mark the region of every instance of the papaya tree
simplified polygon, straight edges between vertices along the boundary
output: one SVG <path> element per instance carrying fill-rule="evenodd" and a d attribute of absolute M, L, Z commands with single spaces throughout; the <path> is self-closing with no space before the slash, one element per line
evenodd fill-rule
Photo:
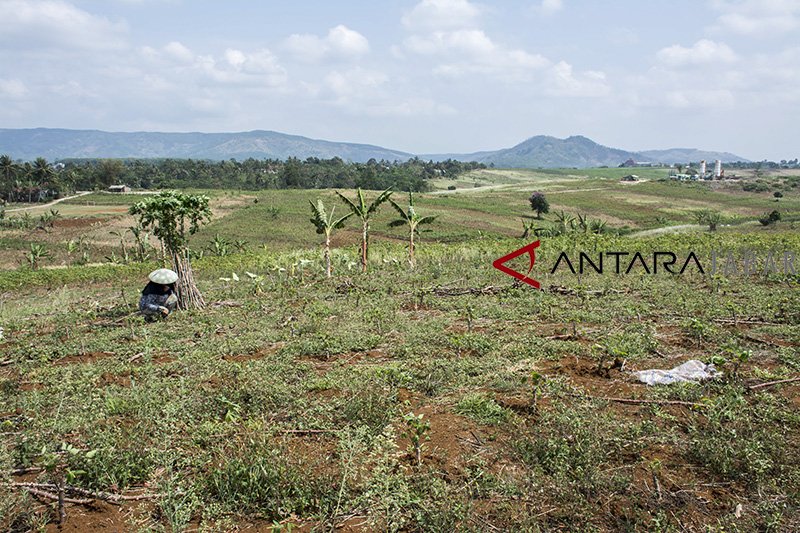
<path fill-rule="evenodd" d="M 409 204 L 407 212 L 391 199 L 388 200 L 401 217 L 388 224 L 392 227 L 403 226 L 407 226 L 409 231 L 409 263 L 412 269 L 415 267 L 415 242 L 414 238 L 419 226 L 432 223 L 438 216 L 421 216 L 415 211 L 413 200 L 413 195 L 409 191 Z"/>
<path fill-rule="evenodd" d="M 131 206 L 129 213 L 138 217 L 138 225 L 145 230 L 150 230 L 162 242 L 162 247 L 171 261 L 173 269 L 178 275 L 176 289 L 179 309 L 200 309 L 206 305 L 195 283 L 188 253 L 188 238 L 198 230 L 201 225 L 209 221 L 211 217 L 208 195 L 192 195 L 167 190 Z"/>
<path fill-rule="evenodd" d="M 367 205 L 361 188 L 358 188 L 356 202 L 352 201 L 337 191 L 337 195 L 344 201 L 354 215 L 362 221 L 362 239 L 361 254 L 362 272 L 366 273 L 368 258 L 370 219 L 377 210 L 379 206 L 390 198 L 392 192 L 388 189 L 384 191 L 371 203 Z"/>
<path fill-rule="evenodd" d="M 331 208 L 330 214 L 328 214 L 322 200 L 317 200 L 316 204 L 310 201 L 312 212 L 312 218 L 309 220 L 315 225 L 317 234 L 325 234 L 324 251 L 324 258 L 326 266 L 326 273 L 327 277 L 331 277 L 331 267 L 330 244 L 331 235 L 334 230 L 342 227 L 347 219 L 355 214 L 352 211 L 344 216 L 337 219 L 334 218 L 335 206 Z"/>

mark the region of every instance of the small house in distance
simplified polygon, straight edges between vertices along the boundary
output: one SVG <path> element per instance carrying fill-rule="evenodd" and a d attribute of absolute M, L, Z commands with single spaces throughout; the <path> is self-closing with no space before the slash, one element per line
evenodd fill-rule
<path fill-rule="evenodd" d="M 130 192 L 130 188 L 128 186 L 124 185 L 113 185 L 108 187 L 108 192 L 113 193 L 128 193 Z"/>

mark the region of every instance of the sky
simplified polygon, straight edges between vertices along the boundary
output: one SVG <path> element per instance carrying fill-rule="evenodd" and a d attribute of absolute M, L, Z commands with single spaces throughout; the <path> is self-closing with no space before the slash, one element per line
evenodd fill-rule
<path fill-rule="evenodd" d="M 534 135 L 584 135 L 602 144 L 631 151 L 685 147 L 731 152 L 751 160 L 800 158 L 800 0 L 492 0 L 277 1 L 257 0 L 0 0 L 0 128 L 48 127 L 113 131 L 223 132 L 271 130 L 326 140 L 374 144 L 415 154 L 469 152 L 510 147 Z"/>

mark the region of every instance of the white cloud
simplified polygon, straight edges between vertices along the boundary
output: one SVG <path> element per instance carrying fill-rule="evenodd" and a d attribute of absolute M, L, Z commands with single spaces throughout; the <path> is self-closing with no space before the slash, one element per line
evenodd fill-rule
<path fill-rule="evenodd" d="M 562 0 L 542 0 L 540 10 L 544 15 L 551 15 L 559 11 L 563 8 L 563 4 Z"/>
<path fill-rule="evenodd" d="M 423 0 L 402 17 L 402 22 L 405 27 L 414 31 L 438 31 L 457 28 L 474 27 L 481 11 L 478 7 L 467 0 Z"/>
<path fill-rule="evenodd" d="M 82 10 L 67 2 L 60 0 L 3 0 L 0 4 L 0 18 L 3 28 L 0 32 L 0 44 L 26 50 L 40 48 L 117 50 L 126 46 L 125 39 L 128 30 L 124 23 L 111 21 L 106 18 L 94 15 Z"/>
<path fill-rule="evenodd" d="M 147 62 L 141 67 L 155 82 L 148 86 L 152 88 L 169 88 L 182 85 L 189 87 L 206 87 L 211 81 L 215 84 L 266 87 L 282 87 L 288 82 L 287 72 L 272 53 L 267 48 L 249 52 L 228 48 L 218 58 L 213 55 L 197 55 L 179 42 L 171 42 L 160 50 L 149 47 L 145 47 L 140 50 L 140 56 Z"/>
<path fill-rule="evenodd" d="M 194 60 L 194 54 L 185 46 L 181 42 L 174 41 L 167 44 L 164 48 L 164 52 L 170 57 L 181 62 L 187 63 Z"/>
<path fill-rule="evenodd" d="M 723 63 L 728 64 L 737 61 L 737 56 L 729 46 L 724 43 L 719 43 L 706 39 L 701 39 L 690 48 L 683 47 L 677 44 L 672 46 L 661 49 L 657 54 L 657 58 L 663 63 L 670 66 L 676 67 L 688 65 L 700 65 L 716 63 Z"/>
<path fill-rule="evenodd" d="M 400 117 L 446 115 L 456 113 L 455 109 L 449 105 L 437 103 L 434 99 L 423 96 L 407 96 L 402 89 L 398 91 L 398 82 L 382 71 L 356 67 L 351 69 L 331 71 L 322 82 L 322 87 L 311 84 L 303 84 L 304 88 L 310 96 L 314 97 L 343 109 L 353 115 L 377 117 Z"/>
<path fill-rule="evenodd" d="M 293 34 L 285 40 L 284 47 L 293 55 L 301 61 L 312 63 L 333 59 L 345 60 L 359 57 L 369 53 L 369 42 L 362 34 L 343 25 L 339 25 L 330 29 L 326 37 L 322 38 L 312 34 Z"/>
<path fill-rule="evenodd" d="M 796 0 L 741 0 L 737 1 L 723 0 L 713 0 L 712 5 L 721 12 L 715 30 L 723 32 L 731 32 L 743 35 L 772 35 L 786 33 L 800 28 L 800 3 Z"/>
<path fill-rule="evenodd" d="M 17 79 L 0 79 L 0 98 L 16 99 L 24 97 L 28 92 L 26 85 L 21 81 Z"/>
<path fill-rule="evenodd" d="M 390 102 L 370 105 L 365 108 L 366 115 L 378 117 L 403 117 L 426 116 L 456 115 L 458 111 L 449 105 L 439 103 L 432 99 L 428 98 L 411 98 L 397 102 Z"/>
<path fill-rule="evenodd" d="M 248 54 L 237 50 L 229 50 L 226 52 L 229 63 L 233 57 L 236 63 L 233 67 L 243 72 L 255 75 L 265 75 L 273 79 L 271 84 L 283 82 L 286 78 L 286 71 L 279 63 L 276 57 L 267 49 L 260 49 Z"/>
<path fill-rule="evenodd" d="M 405 40 L 406 47 L 409 51 L 419 54 L 429 55 L 444 54 L 465 54 L 472 57 L 487 56 L 495 52 L 498 48 L 482 30 L 460 30 L 449 32 L 435 32 L 427 36 L 414 35 Z"/>
<path fill-rule="evenodd" d="M 548 71 L 545 93 L 551 96 L 560 97 L 600 97 L 607 96 L 610 92 L 610 87 L 603 72 L 595 71 L 586 71 L 577 75 L 573 73 L 573 67 L 564 61 L 560 61 Z"/>
<path fill-rule="evenodd" d="M 338 25 L 330 30 L 327 37 L 327 41 L 334 54 L 339 54 L 343 56 L 359 56 L 369 52 L 369 44 L 367 39 L 363 35 L 356 31 L 350 29 L 343 25 Z"/>
<path fill-rule="evenodd" d="M 226 49 L 224 56 L 226 60 L 229 64 L 235 68 L 240 68 L 244 65 L 247 60 L 247 56 L 239 50 L 233 49 Z"/>
<path fill-rule="evenodd" d="M 344 103 L 376 94 L 376 89 L 378 89 L 388 81 L 389 77 L 383 72 L 358 67 L 344 71 L 334 71 L 329 73 L 324 80 L 325 85 L 336 97 L 340 103 Z"/>
<path fill-rule="evenodd" d="M 464 29 L 448 32 L 437 32 L 427 35 L 414 35 L 407 38 L 404 42 L 405 49 L 416 54 L 430 56 L 442 60 L 433 70 L 436 75 L 455 77 L 471 74 L 495 74 L 506 80 L 514 80 L 529 77 L 532 72 L 549 64 L 548 60 L 540 55 L 517 49 L 510 49 L 495 43 L 482 30 L 474 29 Z"/>
<path fill-rule="evenodd" d="M 669 106 L 680 109 L 691 108 L 709 109 L 710 108 L 732 108 L 736 99 L 734 95 L 730 90 L 724 89 L 678 89 L 666 93 L 666 102 Z"/>

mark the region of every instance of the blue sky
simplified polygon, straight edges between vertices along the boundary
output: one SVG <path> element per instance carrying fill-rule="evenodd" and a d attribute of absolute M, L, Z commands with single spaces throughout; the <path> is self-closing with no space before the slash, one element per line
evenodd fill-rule
<path fill-rule="evenodd" d="M 751 159 L 788 159 L 800 156 L 797 134 L 800 113 L 800 0 L 701 0 L 647 1 L 513 0 L 490 2 L 463 0 L 314 1 L 200 0 L 0 0 L 0 128 L 53 127 L 115 131 L 237 131 L 265 129 L 339 141 L 371 143 L 415 153 L 464 152 L 508 147 L 534 135 L 585 135 L 602 144 L 630 150 L 685 147 L 730 151 Z"/>

